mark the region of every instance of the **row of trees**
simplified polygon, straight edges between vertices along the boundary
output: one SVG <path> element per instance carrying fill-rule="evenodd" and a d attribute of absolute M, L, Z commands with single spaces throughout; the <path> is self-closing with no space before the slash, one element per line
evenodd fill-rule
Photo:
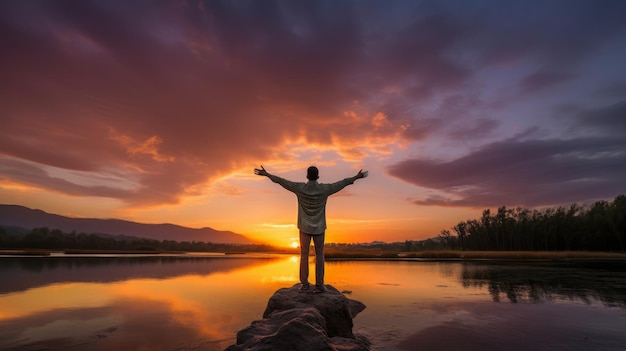
<path fill-rule="evenodd" d="M 10 234 L 0 226 L 0 248 L 70 250 L 74 249 L 91 250 L 150 250 L 204 252 L 231 252 L 235 251 L 258 252 L 272 251 L 276 249 L 268 245 L 246 245 L 213 243 L 209 242 L 188 241 L 158 240 L 142 238 L 105 236 L 95 234 L 77 233 L 65 233 L 58 229 L 50 229 L 46 227 L 36 228 L 25 234 Z"/>
<path fill-rule="evenodd" d="M 473 219 L 461 222 L 452 228 L 456 235 L 447 230 L 443 230 L 440 235 L 443 244 L 450 249 L 472 250 L 525 251 L 562 251 L 577 250 L 600 251 L 624 251 L 626 246 L 626 195 L 619 195 L 612 202 L 600 201 L 588 206 L 573 204 L 569 207 L 548 208 L 543 210 L 531 210 L 523 208 L 508 209 L 501 206 L 493 215 L 489 209 L 484 210 L 480 219 Z"/>

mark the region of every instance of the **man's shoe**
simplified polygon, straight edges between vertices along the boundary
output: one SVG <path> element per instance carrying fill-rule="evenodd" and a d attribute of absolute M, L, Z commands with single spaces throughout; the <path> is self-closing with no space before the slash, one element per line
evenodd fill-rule
<path fill-rule="evenodd" d="M 313 293 L 319 294 L 322 293 L 326 292 L 326 289 L 324 285 L 316 285 L 314 289 L 313 288 Z"/>
<path fill-rule="evenodd" d="M 300 289 L 299 287 L 299 292 L 301 293 L 305 293 L 310 291 L 311 289 L 310 290 L 310 285 L 308 284 L 301 284 Z"/>

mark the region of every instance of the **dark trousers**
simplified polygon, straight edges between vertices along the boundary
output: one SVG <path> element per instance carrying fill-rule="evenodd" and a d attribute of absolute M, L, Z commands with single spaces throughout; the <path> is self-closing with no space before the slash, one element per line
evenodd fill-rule
<path fill-rule="evenodd" d="M 303 285 L 308 285 L 309 267 L 308 261 L 311 239 L 313 239 L 316 261 L 315 268 L 316 286 L 324 286 L 324 247 L 325 233 L 314 235 L 308 234 L 300 231 L 300 246 L 301 250 L 300 263 L 300 280 Z"/>

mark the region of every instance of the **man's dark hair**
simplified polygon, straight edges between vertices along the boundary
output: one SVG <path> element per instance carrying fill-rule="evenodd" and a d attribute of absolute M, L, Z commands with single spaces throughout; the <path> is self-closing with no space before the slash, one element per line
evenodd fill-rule
<path fill-rule="evenodd" d="M 318 168 L 314 166 L 310 166 L 307 170 L 307 179 L 313 181 L 318 179 L 319 177 L 319 173 Z"/>

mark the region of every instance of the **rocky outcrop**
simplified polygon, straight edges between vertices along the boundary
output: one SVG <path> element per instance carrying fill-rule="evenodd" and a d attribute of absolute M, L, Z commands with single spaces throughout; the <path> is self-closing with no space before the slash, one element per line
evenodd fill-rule
<path fill-rule="evenodd" d="M 328 284 L 326 293 L 316 294 L 309 292 L 300 292 L 298 284 L 293 287 L 280 289 L 270 298 L 262 320 L 255 321 L 248 327 L 237 333 L 237 343 L 228 347 L 226 351 L 296 350 L 307 351 L 368 351 L 370 344 L 366 337 L 359 335 L 354 335 L 352 330 L 354 317 L 365 309 L 365 305 L 358 301 L 349 299 L 333 287 Z"/>

